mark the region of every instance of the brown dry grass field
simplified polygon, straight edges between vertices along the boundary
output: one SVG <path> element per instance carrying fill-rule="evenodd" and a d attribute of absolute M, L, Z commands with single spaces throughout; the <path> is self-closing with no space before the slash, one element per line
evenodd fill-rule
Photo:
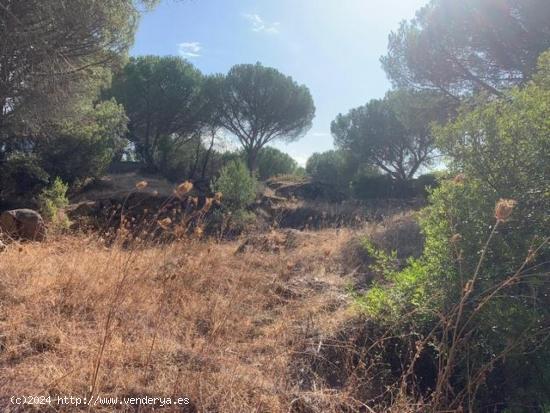
<path fill-rule="evenodd" d="M 236 255 L 240 241 L 215 242 L 202 240 L 189 240 L 138 248 L 106 247 L 97 237 L 60 236 L 45 243 L 11 244 L 0 256 L 0 410 L 21 411 L 8 400 L 12 395 L 113 396 L 189 396 L 194 406 L 172 411 L 245 412 L 277 412 L 302 411 L 298 406 L 303 398 L 316 399 L 329 412 L 332 401 L 344 396 L 322 388 L 303 391 L 291 373 L 294 360 L 305 342 L 329 335 L 354 314 L 345 288 L 351 281 L 342 269 L 341 251 L 353 236 L 351 230 L 330 230 L 308 232 L 293 248 L 282 247 L 280 251 L 262 251 L 255 248 Z M 113 411 L 112 407 L 53 406 L 36 408 L 43 411 Z M 273 232 L 269 236 L 282 245 L 282 232 Z"/>

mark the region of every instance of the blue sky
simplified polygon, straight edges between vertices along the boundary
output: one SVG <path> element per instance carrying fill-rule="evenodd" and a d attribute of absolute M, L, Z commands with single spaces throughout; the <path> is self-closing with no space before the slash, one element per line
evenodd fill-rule
<path fill-rule="evenodd" d="M 163 0 L 154 11 L 146 13 L 141 20 L 132 54 L 179 55 L 186 58 L 205 73 L 226 73 L 233 64 L 260 62 L 265 65 L 274 67 L 310 88 L 317 110 L 312 129 L 299 141 L 289 144 L 282 143 L 273 145 L 287 152 L 303 165 L 312 153 L 333 149 L 333 140 L 330 134 L 330 124 L 337 114 L 366 103 L 369 99 L 382 97 L 391 86 L 379 64 L 379 57 L 386 52 L 388 32 L 397 28 L 400 20 L 412 18 L 416 10 L 425 4 L 427 0 L 193 0 Z"/>

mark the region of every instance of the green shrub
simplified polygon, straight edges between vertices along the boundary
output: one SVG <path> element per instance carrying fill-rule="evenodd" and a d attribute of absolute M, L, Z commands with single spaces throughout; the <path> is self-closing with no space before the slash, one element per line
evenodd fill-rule
<path fill-rule="evenodd" d="M 158 169 L 158 172 L 171 181 L 175 182 L 180 181 L 185 178 L 192 178 L 198 173 L 197 169 L 203 165 L 198 163 L 204 156 L 206 150 L 201 140 L 200 136 L 194 137 L 188 141 L 182 142 L 169 136 L 163 136 L 159 138 L 158 147 L 155 156 L 155 164 Z M 153 167 L 149 164 L 149 168 Z"/>
<path fill-rule="evenodd" d="M 229 211 L 222 208 L 221 210 L 217 210 L 213 212 L 208 223 L 209 231 L 220 234 L 223 237 L 229 237 L 229 238 L 242 233 L 248 229 L 256 222 L 257 217 L 253 212 L 243 209 L 233 211 Z"/>
<path fill-rule="evenodd" d="M 61 210 L 67 206 L 69 202 L 67 197 L 68 185 L 62 181 L 58 176 L 53 183 L 42 191 L 39 196 L 39 200 L 40 212 L 44 218 L 55 226 L 65 227 L 69 225 L 67 219 L 64 215 L 61 215 Z"/>
<path fill-rule="evenodd" d="M 258 170 L 258 175 L 259 179 L 264 180 L 274 176 L 280 175 L 293 174 L 298 167 L 297 162 L 289 155 L 273 147 L 264 147 L 259 151 L 257 160 Z"/>
<path fill-rule="evenodd" d="M 357 199 L 366 200 L 375 199 L 427 197 L 427 188 L 438 186 L 438 176 L 434 174 L 425 174 L 413 179 L 401 181 L 394 179 L 389 174 L 381 174 L 379 169 L 375 166 L 358 160 L 347 152 L 340 150 L 333 150 L 322 153 L 314 153 L 307 161 L 306 170 L 313 182 L 318 182 L 331 187 L 336 191 Z"/>
<path fill-rule="evenodd" d="M 295 177 L 299 178 L 303 178 L 307 176 L 307 172 L 305 168 L 301 166 L 298 166 L 295 170 L 292 175 Z"/>
<path fill-rule="evenodd" d="M 213 182 L 212 186 L 213 192 L 220 192 L 222 195 L 222 207 L 212 215 L 211 224 L 217 227 L 221 227 L 222 231 L 238 233 L 245 229 L 250 223 L 254 221 L 255 216 L 252 212 L 248 211 L 248 207 L 254 202 L 256 195 L 257 181 L 253 178 L 244 162 L 240 160 L 232 160 L 222 168 L 219 177 Z"/>
<path fill-rule="evenodd" d="M 397 334 L 411 334 L 418 337 L 418 343 L 437 349 L 435 362 L 439 367 L 433 410 L 458 408 L 465 400 L 465 391 L 470 387 L 473 411 L 481 411 L 481 406 L 498 402 L 501 406 L 526 406 L 520 409 L 510 407 L 509 411 L 538 411 L 550 402 L 550 396 L 546 389 L 550 388 L 550 342 L 547 337 L 550 323 L 550 297 L 548 290 L 550 251 L 548 243 L 550 202 L 548 160 L 550 149 L 550 91 L 542 80 L 550 78 L 550 64 L 541 69 L 536 81 L 521 89 L 512 90 L 501 100 L 480 100 L 476 107 L 464 110 L 456 121 L 436 131 L 440 148 L 449 158 L 457 177 L 432 190 L 427 208 L 422 212 L 420 222 L 426 240 L 423 256 L 410 260 L 405 270 L 385 270 L 386 282 L 373 288 L 358 300 L 372 317 L 389 326 L 399 326 Z M 495 210 L 495 205 L 506 205 L 500 199 L 511 199 L 517 202 L 509 218 Z M 462 393 L 449 393 L 449 386 Z M 409 314 L 405 328 L 403 314 Z M 469 386 L 476 381 L 474 390 Z"/>
<path fill-rule="evenodd" d="M 46 137 L 38 141 L 36 150 L 42 167 L 52 176 L 57 176 L 71 185 L 82 181 L 87 178 L 93 178 L 100 177 L 106 170 L 117 154 L 121 152 L 128 142 L 124 137 L 127 130 L 126 125 L 127 119 L 122 106 L 117 104 L 114 100 L 109 100 L 92 107 L 83 109 L 81 116 L 77 121 L 69 121 L 53 126 Z"/>
<path fill-rule="evenodd" d="M 13 153 L 4 162 L 0 163 L 0 203 L 5 208 L 35 207 L 36 199 L 34 198 L 48 183 L 49 175 L 40 165 L 40 161 L 36 156 L 28 155 L 21 153 Z"/>
<path fill-rule="evenodd" d="M 222 203 L 227 210 L 235 212 L 247 208 L 255 200 L 257 182 L 250 174 L 244 162 L 235 160 L 230 162 L 222 168 L 219 177 L 213 182 L 212 189 L 216 192 L 221 192 L 223 197 Z"/>
<path fill-rule="evenodd" d="M 444 175 L 440 173 L 428 173 L 421 175 L 414 179 L 412 183 L 415 196 L 422 196 L 427 197 L 430 189 L 438 187 L 440 181 Z"/>
<path fill-rule="evenodd" d="M 308 160 L 306 166 L 306 170 L 313 182 L 318 182 L 333 187 L 335 191 L 348 194 L 349 190 L 349 186 L 353 176 L 356 171 L 355 165 L 351 163 L 349 158 L 346 153 L 342 151 L 331 150 L 321 153 L 314 153 Z"/>

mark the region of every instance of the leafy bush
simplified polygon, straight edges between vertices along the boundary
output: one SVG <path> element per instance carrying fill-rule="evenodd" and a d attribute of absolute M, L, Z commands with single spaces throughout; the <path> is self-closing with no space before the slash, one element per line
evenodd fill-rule
<path fill-rule="evenodd" d="M 256 197 L 257 181 L 251 176 L 247 167 L 243 161 L 237 160 L 233 160 L 223 167 L 218 178 L 213 182 L 212 187 L 213 191 L 222 193 L 222 209 L 211 217 L 214 225 L 219 226 L 219 225 L 232 232 L 241 232 L 246 226 L 252 222 L 254 218 L 254 214 L 246 209 L 252 204 Z"/>
<path fill-rule="evenodd" d="M 411 259 L 404 270 L 388 269 L 384 274 L 390 286 L 377 285 L 359 300 L 373 317 L 390 326 L 396 325 L 417 337 L 417 352 L 429 346 L 435 350 L 434 363 L 440 367 L 430 398 L 435 410 L 460 408 L 468 399 L 472 410 L 479 411 L 483 405 L 525 406 L 528 411 L 539 411 L 550 402 L 546 389 L 550 388 L 550 343 L 549 339 L 550 305 L 547 282 L 550 258 L 548 239 L 550 202 L 548 160 L 550 145 L 550 92 L 545 81 L 550 77 L 549 59 L 543 59 L 537 80 L 524 88 L 511 91 L 501 100 L 481 100 L 474 109 L 465 109 L 455 122 L 437 131 L 440 148 L 451 160 L 451 166 L 458 175 L 431 192 L 430 204 L 421 215 L 421 226 L 426 238 L 424 253 L 419 259 Z M 411 314 L 404 328 L 403 314 Z M 450 386 L 458 392 L 449 392 Z"/>
<path fill-rule="evenodd" d="M 436 174 L 426 174 L 410 180 L 397 180 L 388 174 L 381 174 L 378 168 L 364 162 L 360 162 L 349 153 L 341 150 L 333 150 L 322 153 L 315 153 L 307 161 L 306 170 L 314 182 L 318 182 L 330 186 L 335 190 L 349 196 L 363 200 L 376 199 L 426 197 L 428 188 L 438 186 L 438 178 Z"/>
<path fill-rule="evenodd" d="M 259 179 L 264 180 L 274 176 L 292 174 L 297 170 L 298 166 L 296 161 L 289 155 L 273 147 L 264 147 L 259 151 L 257 160 L 258 170 L 258 175 Z"/>
<path fill-rule="evenodd" d="M 256 180 L 250 174 L 244 162 L 240 161 L 231 161 L 221 169 L 219 177 L 213 182 L 213 190 L 216 192 L 221 192 L 223 196 L 223 204 L 229 211 L 236 211 L 244 209 L 250 205 L 255 200 Z"/>
<path fill-rule="evenodd" d="M 66 207 L 69 203 L 67 196 L 68 184 L 64 183 L 59 177 L 56 177 L 52 184 L 41 192 L 38 198 L 40 211 L 43 217 L 48 221 L 55 225 L 65 226 L 67 223 L 66 218 L 63 218 L 60 214 L 61 210 Z"/>
<path fill-rule="evenodd" d="M 305 168 L 301 166 L 298 166 L 293 173 L 292 176 L 299 178 L 303 178 L 307 176 L 307 172 Z"/>
<path fill-rule="evenodd" d="M 155 161 L 161 174 L 171 180 L 176 181 L 180 180 L 184 177 L 192 179 L 202 175 L 204 167 L 205 176 L 211 176 L 218 175 L 223 167 L 232 161 L 239 160 L 246 162 L 246 155 L 245 151 L 225 152 L 221 153 L 205 145 L 201 136 L 196 136 L 183 143 L 165 136 L 159 140 Z M 298 170 L 297 162 L 287 154 L 275 148 L 265 147 L 260 150 L 257 159 L 257 177 L 261 180 L 265 180 L 271 177 L 280 175 L 293 174 Z"/>
<path fill-rule="evenodd" d="M 35 156 L 19 153 L 15 153 L 10 156 L 4 162 L 0 163 L 0 203 L 6 208 L 34 207 L 35 201 L 32 196 L 35 195 L 47 185 L 49 176 L 48 174 L 40 165 L 39 159 Z"/>
<path fill-rule="evenodd" d="M 82 116 L 76 121 L 68 121 L 62 124 L 54 125 L 47 136 L 38 142 L 37 152 L 42 166 L 51 176 L 57 176 L 71 185 L 87 178 L 93 178 L 101 176 L 113 160 L 124 148 L 127 142 L 125 138 L 127 119 L 122 106 L 117 104 L 113 99 L 83 110 Z"/>
<path fill-rule="evenodd" d="M 193 179 L 198 171 L 198 169 L 203 166 L 198 164 L 205 155 L 206 149 L 201 141 L 200 137 L 195 137 L 186 142 L 182 143 L 175 140 L 168 136 L 159 137 L 158 147 L 154 157 L 154 161 L 158 168 L 158 172 L 168 179 L 175 182 L 179 181 L 185 178 Z"/>
<path fill-rule="evenodd" d="M 36 207 L 36 197 L 49 181 L 50 177 L 58 177 L 70 185 L 76 184 L 88 178 L 94 178 L 102 175 L 114 158 L 120 155 L 126 144 L 125 137 L 127 120 L 122 107 L 112 100 L 94 105 L 82 105 L 74 109 L 74 117 L 63 120 L 56 119 L 41 127 L 40 134 L 36 136 L 3 136 L 0 142 L 0 201 L 8 207 Z"/>
<path fill-rule="evenodd" d="M 413 189 L 416 196 L 422 196 L 427 197 L 429 194 L 429 190 L 438 187 L 440 181 L 445 175 L 441 173 L 427 173 L 417 177 L 417 178 L 412 181 Z"/>
<path fill-rule="evenodd" d="M 356 169 L 347 156 L 343 151 L 330 150 L 322 153 L 314 153 L 308 160 L 306 166 L 306 170 L 314 182 L 319 182 L 331 186 L 339 192 L 349 193 L 349 185 Z"/>

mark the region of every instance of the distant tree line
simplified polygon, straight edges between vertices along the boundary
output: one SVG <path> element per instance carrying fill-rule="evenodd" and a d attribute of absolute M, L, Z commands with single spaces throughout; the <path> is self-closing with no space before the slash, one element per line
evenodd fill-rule
<path fill-rule="evenodd" d="M 265 67 L 260 64 L 234 66 L 226 76 L 220 75 L 205 76 L 189 63 L 178 57 L 145 56 L 131 59 L 122 72 L 116 75 L 110 88 L 104 92 L 104 98 L 114 98 L 124 106 L 129 119 L 127 137 L 135 149 L 134 154 L 152 169 L 162 171 L 185 159 L 185 152 L 192 157 L 190 178 L 199 174 L 204 177 L 214 149 L 216 140 L 222 133 L 229 132 L 240 143 L 245 160 L 252 174 L 258 173 L 260 153 L 266 145 L 277 140 L 291 141 L 300 137 L 310 128 L 315 109 L 309 90 L 274 69 Z M 199 155 L 203 152 L 202 163 Z"/>
<path fill-rule="evenodd" d="M 394 87 L 384 98 L 371 100 L 363 106 L 352 109 L 346 114 L 339 114 L 330 126 L 336 150 L 314 155 L 308 162 L 307 170 L 315 180 L 335 185 L 359 197 L 382 197 L 417 193 L 425 183 L 434 183 L 435 176 L 418 177 L 435 166 L 443 167 L 446 159 L 436 142 L 434 128 L 453 120 L 463 108 L 476 105 L 476 95 L 485 95 L 492 99 L 500 97 L 511 87 L 526 85 L 536 72 L 537 60 L 542 52 L 550 48 L 550 2 L 543 0 L 432 0 L 417 12 L 415 18 L 401 23 L 397 31 L 390 33 L 387 54 L 381 58 L 382 65 Z"/>
<path fill-rule="evenodd" d="M 155 7 L 156 1 L 102 1 L 78 0 L 67 2 L 49 0 L 11 1 L 0 5 L 0 137 L 0 201 L 24 202 L 58 178 L 74 187 L 104 174 L 112 161 L 131 160 L 142 162 L 148 170 L 163 174 L 172 180 L 212 179 L 231 158 L 243 159 L 251 173 L 263 179 L 274 174 L 293 173 L 298 166 L 288 155 L 266 146 L 276 141 L 290 141 L 300 138 L 310 127 L 316 110 L 309 90 L 276 70 L 259 64 L 234 66 L 227 75 L 206 76 L 183 58 L 168 56 L 127 57 L 142 9 Z M 234 137 L 242 148 L 233 154 L 220 148 L 227 137 Z"/>
<path fill-rule="evenodd" d="M 33 194 L 58 177 L 72 186 L 103 175 L 111 162 L 122 159 L 141 161 L 150 170 L 172 179 L 210 179 L 234 156 L 244 160 L 252 174 L 264 179 L 271 175 L 296 171 L 296 165 L 267 146 L 276 141 L 291 142 L 308 132 L 316 110 L 309 90 L 275 69 L 256 64 L 235 65 L 227 74 L 205 75 L 183 58 L 151 56 L 127 58 L 142 8 L 153 8 L 157 1 L 77 1 L 30 0 L 4 2 L 0 8 L 0 105 L 0 200 Z M 312 179 L 330 184 L 353 196 L 362 197 L 416 194 L 417 178 L 434 166 L 442 166 L 443 156 L 435 141 L 434 127 L 455 119 L 461 107 L 481 93 L 498 98 L 508 87 L 525 85 L 535 72 L 537 57 L 550 46 L 550 4 L 544 0 L 482 0 L 433 0 L 389 37 L 388 53 L 380 60 L 395 88 L 382 97 L 338 115 L 330 125 L 336 150 L 312 156 L 306 168 Z M 221 145 L 230 136 L 240 145 L 239 154 L 227 153 Z M 434 177 L 425 177 L 421 182 L 432 182 Z M 377 187 L 393 190 L 377 191 Z"/>

